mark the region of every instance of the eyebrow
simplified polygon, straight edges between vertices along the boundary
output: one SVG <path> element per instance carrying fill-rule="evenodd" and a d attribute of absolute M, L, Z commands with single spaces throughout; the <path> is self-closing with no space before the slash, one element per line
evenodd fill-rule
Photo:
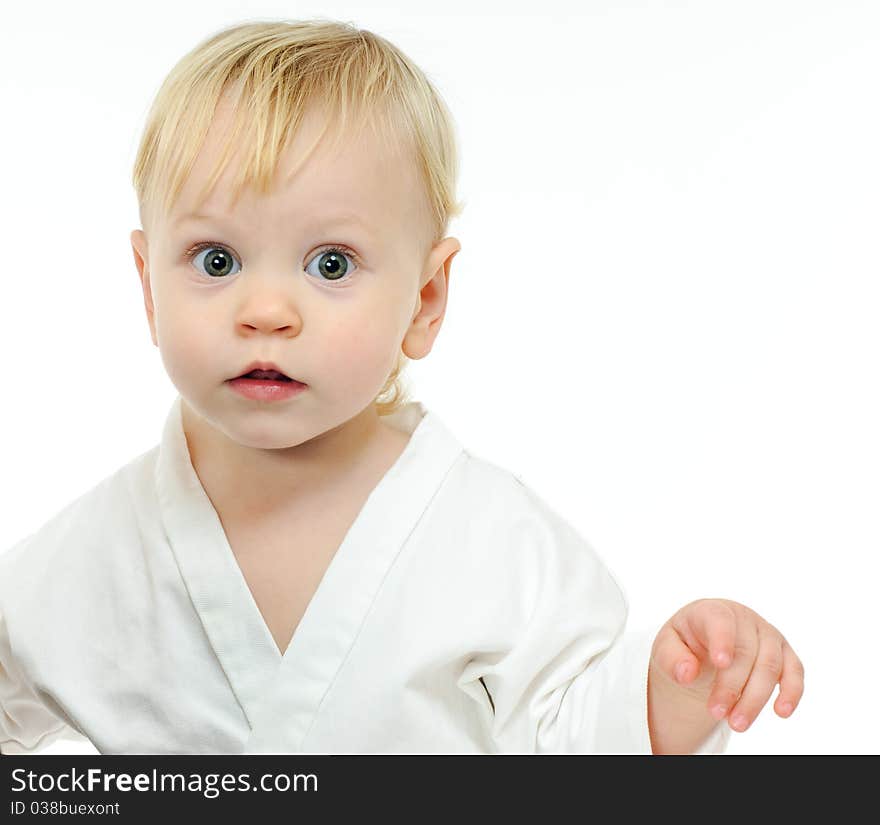
<path fill-rule="evenodd" d="M 199 221 L 216 219 L 215 216 L 198 213 L 187 213 L 174 219 L 173 224 L 179 224 L 192 221 Z"/>
<path fill-rule="evenodd" d="M 347 226 L 358 226 L 372 234 L 376 230 L 354 212 L 331 216 L 324 216 L 312 219 L 313 224 L 326 228 L 331 228 Z M 177 225 L 189 222 L 214 220 L 221 221 L 230 220 L 225 216 L 200 213 L 187 213 L 175 219 L 172 224 Z"/>

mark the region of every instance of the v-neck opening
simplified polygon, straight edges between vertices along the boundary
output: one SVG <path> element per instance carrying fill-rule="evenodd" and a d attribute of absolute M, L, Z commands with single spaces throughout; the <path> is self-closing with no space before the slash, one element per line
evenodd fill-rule
<path fill-rule="evenodd" d="M 413 492 L 438 482 L 462 449 L 456 440 L 420 402 L 410 402 L 388 422 L 410 435 L 404 449 L 371 490 L 324 571 L 284 651 L 280 650 L 255 600 L 220 519 L 192 464 L 182 425 L 180 396 L 176 397 L 166 421 L 156 473 L 160 504 L 170 545 L 187 592 L 231 688 L 252 727 L 262 704 L 283 673 L 296 675 L 302 695 L 318 702 L 347 652 L 393 558 L 427 503 Z"/>
<path fill-rule="evenodd" d="M 256 599 L 232 547 L 229 537 L 215 508 L 214 509 L 228 554 L 236 568 L 252 604 L 254 621 L 262 625 L 280 664 L 284 659 L 293 644 L 324 584 L 334 565 L 339 564 L 338 559 L 346 552 L 349 536 L 362 513 L 369 505 L 375 491 L 383 482 L 386 477 L 393 476 L 397 467 L 409 450 L 413 435 L 427 412 L 421 405 L 416 404 L 416 409 L 406 410 L 409 418 L 401 420 L 400 415 L 395 420 L 403 424 L 403 428 L 395 427 L 398 431 L 407 432 L 408 440 L 402 451 L 380 477 L 368 494 L 332 555 L 303 611 L 283 652 L 277 644 L 264 614 L 260 609 Z M 197 476 L 188 449 L 187 454 L 194 474 Z M 412 431 L 406 430 L 403 421 L 408 421 Z M 419 412 L 419 419 L 414 419 L 412 412 Z"/>
<path fill-rule="evenodd" d="M 397 466 L 406 454 L 412 440 L 411 432 L 404 448 L 382 475 L 370 491 L 329 560 L 291 635 L 290 639 L 283 651 L 277 644 L 265 616 L 259 606 L 239 561 L 235 554 L 226 531 L 217 513 L 217 517 L 227 552 L 236 568 L 244 586 L 248 593 L 253 609 L 254 620 L 262 625 L 266 635 L 271 641 L 271 645 L 277 656 L 279 665 L 284 659 L 294 643 L 312 605 L 317 598 L 334 564 L 339 564 L 338 560 L 346 551 L 349 537 L 362 512 L 369 506 L 370 500 L 376 490 L 386 477 L 393 475 Z"/>

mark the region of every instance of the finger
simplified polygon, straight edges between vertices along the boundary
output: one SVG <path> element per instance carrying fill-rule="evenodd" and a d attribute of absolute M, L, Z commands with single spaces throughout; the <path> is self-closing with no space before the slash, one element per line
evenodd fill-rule
<path fill-rule="evenodd" d="M 772 694 L 783 670 L 782 636 L 771 625 L 760 626 L 758 633 L 759 645 L 756 657 L 748 679 L 736 704 L 730 712 L 730 726 L 733 730 L 741 732 L 747 729 L 758 715 Z"/>
<path fill-rule="evenodd" d="M 745 622 L 740 628 L 734 644 L 734 651 L 731 664 L 726 668 L 716 670 L 716 677 L 707 704 L 710 713 L 714 718 L 719 720 L 725 717 L 738 701 L 751 675 L 757 656 L 759 645 L 757 626 L 750 622 Z"/>
<path fill-rule="evenodd" d="M 660 631 L 655 639 L 653 658 L 656 666 L 671 679 L 681 684 L 686 684 L 693 680 L 700 668 L 699 662 L 682 638 L 671 624 L 666 624 Z"/>
<path fill-rule="evenodd" d="M 700 650 L 693 650 L 699 656 L 708 656 L 711 664 L 720 668 L 727 668 L 733 660 L 735 651 L 737 628 L 736 615 L 732 609 L 720 599 L 707 599 L 694 603 L 691 609 L 683 611 L 677 618 L 681 625 L 676 627 L 684 638 L 694 637 L 699 642 Z"/>
<path fill-rule="evenodd" d="M 802 662 L 783 637 L 782 643 L 783 665 L 780 683 L 780 691 L 775 704 L 775 712 L 784 718 L 790 716 L 799 703 L 804 689 L 804 668 Z"/>

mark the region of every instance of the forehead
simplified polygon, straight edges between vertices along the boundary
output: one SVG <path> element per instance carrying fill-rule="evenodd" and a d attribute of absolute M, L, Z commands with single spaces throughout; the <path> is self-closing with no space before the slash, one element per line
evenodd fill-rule
<path fill-rule="evenodd" d="M 246 183 L 237 203 L 232 200 L 235 179 L 251 148 L 242 144 L 233 144 L 230 158 L 216 184 L 201 201 L 197 198 L 216 168 L 227 140 L 232 120 L 232 109 L 221 103 L 169 220 L 175 226 L 207 216 L 214 218 L 223 214 L 250 215 L 267 210 L 303 224 L 318 226 L 347 225 L 375 233 L 390 222 L 405 225 L 424 213 L 423 194 L 412 152 L 383 140 L 369 128 L 347 128 L 332 146 L 333 126 L 321 137 L 326 125 L 324 118 L 316 109 L 307 110 L 292 141 L 282 151 L 268 194 L 262 194 Z"/>

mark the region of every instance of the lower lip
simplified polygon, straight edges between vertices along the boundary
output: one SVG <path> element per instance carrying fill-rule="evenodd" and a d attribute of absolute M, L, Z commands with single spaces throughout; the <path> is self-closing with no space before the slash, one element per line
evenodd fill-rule
<path fill-rule="evenodd" d="M 308 385 L 295 381 L 278 381 L 241 378 L 236 378 L 227 382 L 235 392 L 249 399 L 263 401 L 271 401 L 287 399 L 299 394 L 306 389 Z"/>

